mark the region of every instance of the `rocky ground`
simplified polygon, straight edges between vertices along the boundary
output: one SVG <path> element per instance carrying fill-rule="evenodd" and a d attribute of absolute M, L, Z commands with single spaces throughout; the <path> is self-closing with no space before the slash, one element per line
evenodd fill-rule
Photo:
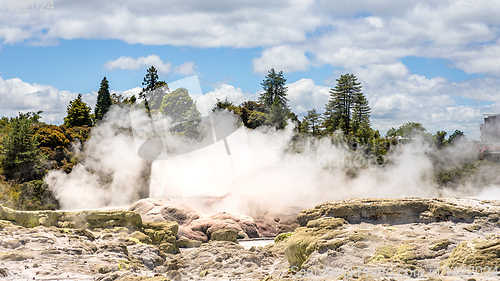
<path fill-rule="evenodd" d="M 253 218 L 227 215 L 207 216 L 188 210 L 183 206 L 172 208 L 172 203 L 153 204 L 152 208 L 136 208 L 143 203 L 131 206 L 142 213 L 127 211 L 35 212 L 20 212 L 0 207 L 0 277 L 9 280 L 312 280 L 499 280 L 498 267 L 500 260 L 500 202 L 469 199 L 438 199 L 405 198 L 401 199 L 356 199 L 324 203 L 311 209 L 301 211 L 289 225 L 296 223 L 298 227 L 295 231 L 278 235 L 273 243 L 260 247 L 246 248 L 238 244 L 237 236 L 251 237 L 239 224 L 255 225 L 256 236 L 263 236 Z M 157 222 L 145 222 L 145 214 L 155 214 L 161 215 Z M 198 230 L 199 240 L 191 239 L 185 233 Z M 193 222 L 202 218 L 206 226 L 200 228 Z M 188 220 L 178 214 L 188 214 Z M 277 223 L 284 218 L 271 219 Z"/>

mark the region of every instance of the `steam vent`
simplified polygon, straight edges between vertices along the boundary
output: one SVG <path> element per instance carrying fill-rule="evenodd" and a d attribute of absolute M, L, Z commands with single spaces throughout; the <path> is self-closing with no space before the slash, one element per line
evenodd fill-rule
<path fill-rule="evenodd" d="M 500 114 L 485 114 L 487 117 L 484 118 L 484 124 L 480 124 L 481 138 L 481 144 L 479 150 L 481 157 L 492 161 L 500 162 Z"/>

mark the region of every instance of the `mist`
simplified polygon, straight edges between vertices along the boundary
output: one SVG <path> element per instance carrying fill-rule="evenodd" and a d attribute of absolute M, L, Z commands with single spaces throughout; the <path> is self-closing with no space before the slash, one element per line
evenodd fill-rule
<path fill-rule="evenodd" d="M 500 189 L 494 185 L 483 185 L 466 184 L 453 188 L 440 188 L 433 179 L 435 165 L 459 165 L 476 157 L 475 152 L 469 145 L 459 142 L 438 151 L 422 138 L 417 138 L 406 144 L 393 147 L 382 164 L 342 144 L 342 135 L 337 133 L 330 137 L 318 139 L 312 137 L 292 142 L 296 134 L 294 124 L 289 124 L 283 131 L 263 126 L 253 130 L 243 127 L 238 127 L 236 118 L 227 112 L 219 112 L 202 123 L 205 138 L 199 142 L 190 141 L 169 132 L 171 123 L 168 118 L 158 115 L 148 118 L 143 111 L 113 106 L 103 122 L 95 127 L 80 156 L 80 163 L 68 174 L 61 171 L 51 171 L 45 179 L 61 204 L 62 209 L 89 209 L 120 206 L 125 208 L 138 199 L 149 196 L 185 201 L 190 198 L 211 199 L 212 204 L 195 206 L 204 212 L 211 213 L 223 211 L 238 214 L 254 215 L 268 212 L 277 213 L 290 208 L 310 208 L 325 201 L 355 198 L 393 198 L 413 196 L 424 197 L 477 197 L 483 199 L 500 199 Z M 214 132 L 221 129 L 213 124 L 215 119 L 227 130 L 218 138 Z M 494 171 L 482 171 L 487 175 Z"/>

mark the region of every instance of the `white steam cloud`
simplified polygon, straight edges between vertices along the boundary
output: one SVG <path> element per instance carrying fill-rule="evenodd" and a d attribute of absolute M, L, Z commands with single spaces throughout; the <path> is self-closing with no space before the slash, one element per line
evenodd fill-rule
<path fill-rule="evenodd" d="M 167 132 L 171 121 L 156 115 L 153 122 L 141 111 L 113 107 L 104 121 L 93 130 L 90 138 L 85 145 L 81 162 L 68 174 L 58 171 L 51 171 L 46 179 L 64 209 L 82 209 L 121 205 L 126 207 L 141 196 L 176 198 L 190 198 L 203 196 L 223 198 L 206 211 L 214 212 L 223 211 L 251 215 L 259 212 L 292 207 L 307 208 L 329 200 L 376 197 L 391 198 L 411 196 L 429 197 L 442 196 L 477 196 L 487 200 L 500 194 L 499 189 L 493 186 L 483 189 L 473 186 L 465 186 L 452 190 L 439 189 L 433 179 L 433 163 L 429 155 L 438 153 L 428 144 L 417 140 L 397 148 L 383 168 L 374 161 L 339 144 L 340 135 L 319 140 L 311 139 L 304 141 L 301 149 L 290 149 L 291 140 L 294 135 L 293 125 L 289 125 L 285 130 L 277 131 L 270 128 L 251 130 L 243 127 L 231 129 L 225 134 L 226 138 L 212 144 L 205 140 L 205 145 L 187 142 L 168 133 L 164 134 L 163 141 L 150 143 L 150 149 L 160 160 L 150 162 L 140 157 L 138 152 L 152 134 Z M 440 159 L 448 164 L 455 161 L 457 165 L 474 156 L 474 150 L 459 143 L 457 146 L 450 146 L 441 151 Z M 208 139 L 212 138 L 214 131 L 209 125 L 205 130 Z M 227 117 L 225 127 L 234 128 L 226 124 L 234 123 L 234 117 Z M 168 144 L 168 151 L 156 146 Z M 147 175 L 151 164 L 151 178 Z M 211 120 L 221 120 L 220 115 Z M 150 182 L 150 188 L 144 186 Z"/>
<path fill-rule="evenodd" d="M 89 139 L 86 143 L 81 157 L 82 161 L 74 167 L 71 173 L 67 174 L 61 171 L 50 171 L 45 180 L 49 185 L 60 202 L 62 209 L 89 209 L 110 206 L 123 206 L 138 198 L 145 186 L 143 174 L 148 170 L 147 162 L 138 155 L 130 125 L 131 119 L 135 117 L 140 118 L 140 112 L 135 112 L 136 116 L 130 115 L 129 110 L 115 106 L 110 109 L 103 122 L 94 128 Z"/>

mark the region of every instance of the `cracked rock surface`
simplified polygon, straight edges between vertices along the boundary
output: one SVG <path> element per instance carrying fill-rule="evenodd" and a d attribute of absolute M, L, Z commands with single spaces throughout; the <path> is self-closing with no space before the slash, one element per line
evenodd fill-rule
<path fill-rule="evenodd" d="M 250 247 L 240 240 L 236 242 L 224 241 L 211 241 L 203 243 L 179 236 L 177 222 L 140 222 L 131 214 L 134 224 L 106 220 L 107 213 L 99 210 L 99 223 L 95 222 L 81 225 L 84 221 L 80 216 L 78 226 L 60 218 L 72 218 L 71 214 L 55 214 L 43 213 L 43 217 L 60 217 L 52 220 L 54 225 L 40 225 L 28 228 L 27 222 L 34 223 L 33 217 L 40 218 L 39 214 L 7 210 L 8 218 L 0 216 L 0 279 L 5 280 L 333 280 L 339 277 L 343 280 L 443 280 L 500 280 L 497 266 L 500 261 L 500 203 L 496 201 L 483 201 L 472 199 L 438 199 L 405 198 L 401 199 L 355 199 L 323 203 L 311 209 L 304 210 L 297 216 L 300 226 L 290 234 L 280 236 L 276 243 Z M 228 228 L 227 236 L 234 241 L 235 229 Z M 23 227 L 16 222 L 16 216 L 22 216 Z M 89 218 L 97 217 L 88 211 Z"/>

